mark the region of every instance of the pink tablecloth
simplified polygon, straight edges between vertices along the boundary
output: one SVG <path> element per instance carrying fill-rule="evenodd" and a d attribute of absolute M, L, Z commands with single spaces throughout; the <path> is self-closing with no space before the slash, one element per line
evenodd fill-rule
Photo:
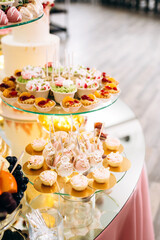
<path fill-rule="evenodd" d="M 96 239 L 97 240 L 154 240 L 154 235 L 151 214 L 149 197 L 148 188 L 148 183 L 145 168 L 145 166 L 142 171 L 141 175 L 135 190 L 125 205 L 120 212 L 111 223 Z"/>

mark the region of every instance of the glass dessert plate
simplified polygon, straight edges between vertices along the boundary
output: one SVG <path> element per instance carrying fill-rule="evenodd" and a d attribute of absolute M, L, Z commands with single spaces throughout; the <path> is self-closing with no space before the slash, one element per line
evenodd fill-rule
<path fill-rule="evenodd" d="M 61 116 L 73 115 L 77 115 L 90 113 L 98 111 L 106 108 L 110 106 L 116 102 L 119 97 L 119 95 L 115 95 L 117 96 L 113 96 L 109 101 L 105 102 L 101 101 L 98 105 L 97 104 L 94 108 L 88 109 L 82 107 L 76 112 L 65 112 L 60 105 L 56 104 L 54 108 L 49 112 L 40 112 L 34 107 L 33 107 L 30 109 L 24 109 L 20 108 L 20 106 L 16 103 L 13 105 L 8 103 L 3 99 L 1 100 L 9 106 L 17 110 L 23 111 L 29 113 L 37 114 L 42 115 L 46 115 L 50 116 L 54 115 Z"/>
<path fill-rule="evenodd" d="M 8 23 L 8 25 L 0 25 L 0 29 L 4 29 L 11 28 L 15 27 L 20 26 L 34 22 L 40 19 L 40 17 L 41 19 L 44 14 L 43 14 L 38 17 L 27 21 L 23 21 L 15 23 Z"/>

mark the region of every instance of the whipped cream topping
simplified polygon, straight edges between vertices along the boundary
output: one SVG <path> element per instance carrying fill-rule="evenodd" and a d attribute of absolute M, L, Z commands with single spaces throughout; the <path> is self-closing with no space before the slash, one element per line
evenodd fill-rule
<path fill-rule="evenodd" d="M 120 142 L 118 138 L 115 138 L 108 136 L 106 140 L 105 141 L 107 144 L 114 147 L 115 146 L 119 146 L 120 144 Z"/>
<path fill-rule="evenodd" d="M 42 68 L 40 67 L 34 67 L 30 65 L 27 66 L 26 66 L 22 69 L 22 73 L 21 74 L 24 79 L 38 78 L 46 76 L 45 75 L 45 74 Z"/>
<path fill-rule="evenodd" d="M 103 161 L 102 156 L 102 154 L 100 150 L 97 150 L 93 152 L 88 155 L 88 159 L 91 165 L 95 165 L 101 163 Z"/>
<path fill-rule="evenodd" d="M 66 156 L 63 156 L 60 161 L 59 163 L 58 161 L 57 167 L 56 165 L 57 169 L 58 174 L 62 177 L 65 177 L 71 175 L 73 171 L 73 164 L 69 162 L 70 161 L 66 159 L 70 159 Z"/>
<path fill-rule="evenodd" d="M 37 139 L 34 139 L 32 143 L 31 142 L 32 146 L 38 147 L 42 147 L 46 144 L 46 140 L 41 138 Z"/>
<path fill-rule="evenodd" d="M 36 79 L 29 81 L 26 85 L 26 89 L 30 91 L 46 91 L 50 90 L 50 86 L 49 82 L 46 81 L 46 83 L 44 80 L 39 78 L 40 79 Z"/>
<path fill-rule="evenodd" d="M 100 168 L 94 170 L 93 172 L 93 176 L 96 178 L 101 179 L 105 179 L 110 177 L 110 173 L 109 168 L 100 167 Z"/>
<path fill-rule="evenodd" d="M 47 170 L 45 171 L 43 171 L 39 176 L 41 180 L 50 184 L 51 185 L 56 181 L 57 177 L 57 173 L 55 171 Z"/>
<path fill-rule="evenodd" d="M 82 172 L 87 171 L 90 167 L 89 161 L 88 160 L 86 156 L 86 155 L 81 154 L 79 155 L 78 155 L 74 162 L 74 167 L 77 171 Z"/>
<path fill-rule="evenodd" d="M 123 160 L 123 156 L 117 152 L 116 153 L 112 152 L 111 153 L 107 155 L 107 157 L 108 161 L 115 162 L 122 162 Z"/>
<path fill-rule="evenodd" d="M 88 182 L 88 178 L 83 175 L 78 175 L 80 174 L 73 176 L 70 180 L 71 184 L 74 186 L 81 187 L 82 186 L 86 186 L 87 188 Z"/>

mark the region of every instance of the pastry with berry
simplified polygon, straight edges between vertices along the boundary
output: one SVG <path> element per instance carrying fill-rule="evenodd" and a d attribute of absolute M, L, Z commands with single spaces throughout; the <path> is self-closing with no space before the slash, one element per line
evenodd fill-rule
<path fill-rule="evenodd" d="M 121 91 L 120 90 L 115 83 L 110 83 L 106 85 L 105 86 L 103 89 L 103 90 L 107 90 L 109 93 L 113 94 L 117 94 Z"/>
<path fill-rule="evenodd" d="M 20 106 L 20 107 L 28 109 L 29 108 L 33 107 L 35 101 L 35 97 L 31 94 L 28 92 L 24 92 L 20 94 L 18 98 L 18 103 Z"/>
<path fill-rule="evenodd" d="M 82 105 L 80 101 L 69 96 L 68 96 L 64 98 L 61 105 L 64 110 L 64 111 L 69 112 L 74 112 L 78 111 L 81 106 Z"/>
<path fill-rule="evenodd" d="M 12 104 L 18 100 L 19 92 L 14 89 L 6 89 L 3 91 L 2 98 L 2 99 L 8 103 Z"/>
<path fill-rule="evenodd" d="M 98 104 L 99 102 L 99 101 L 96 97 L 95 95 L 91 94 L 87 95 L 83 95 L 81 98 L 81 100 L 80 100 L 83 106 L 84 107 L 89 108 L 87 107 L 92 107 Z"/>
<path fill-rule="evenodd" d="M 55 105 L 56 104 L 53 100 L 40 97 L 39 97 L 35 99 L 35 107 L 36 107 L 38 111 L 43 112 L 48 112 L 52 110 L 52 109 Z"/>
<path fill-rule="evenodd" d="M 101 90 L 94 91 L 96 92 L 94 93 L 96 97 L 102 100 L 107 100 L 111 98 L 111 94 L 105 89 L 101 89 Z"/>

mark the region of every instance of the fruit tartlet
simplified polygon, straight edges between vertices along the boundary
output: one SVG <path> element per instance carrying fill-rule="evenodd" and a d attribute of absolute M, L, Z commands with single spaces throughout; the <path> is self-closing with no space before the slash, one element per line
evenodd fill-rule
<path fill-rule="evenodd" d="M 88 108 L 92 107 L 99 103 L 99 102 L 95 95 L 91 94 L 87 95 L 83 95 L 81 98 L 81 100 L 80 100 L 83 106 L 83 107 Z"/>
<path fill-rule="evenodd" d="M 117 85 L 113 83 L 110 83 L 106 85 L 105 86 L 103 89 L 103 90 L 107 90 L 108 92 L 112 94 L 116 94 L 120 92 L 120 90 L 117 86 Z"/>
<path fill-rule="evenodd" d="M 69 96 L 68 96 L 64 98 L 61 104 L 61 105 L 64 110 L 64 111 L 69 112 L 74 112 L 78 111 L 78 110 L 81 106 L 82 105 L 80 101 Z"/>
<path fill-rule="evenodd" d="M 38 78 L 40 79 L 36 79 L 29 81 L 26 85 L 26 90 L 28 91 L 36 97 L 38 98 L 39 97 L 47 98 L 49 93 L 50 87 L 49 81 L 48 83 L 46 80 L 46 82 L 42 79 Z"/>
<path fill-rule="evenodd" d="M 111 94 L 107 91 L 109 90 L 103 89 L 99 90 L 94 92 L 96 93 L 94 93 L 96 97 L 102 100 L 102 101 L 106 100 L 105 101 L 110 99 L 111 98 Z"/>
<path fill-rule="evenodd" d="M 71 185 L 74 190 L 79 191 L 83 191 L 87 188 L 89 180 L 88 179 L 88 178 L 83 175 L 78 174 L 78 175 L 73 176 L 70 180 Z"/>
<path fill-rule="evenodd" d="M 104 168 L 103 166 L 99 168 L 94 170 L 92 173 L 93 179 L 98 183 L 104 183 L 108 182 L 110 177 L 110 173 L 109 168 Z"/>
<path fill-rule="evenodd" d="M 63 79 L 65 78 L 60 77 L 59 79 L 54 82 L 51 86 L 51 89 L 52 91 L 56 102 L 60 104 L 66 96 L 69 96 L 73 98 L 77 89 L 73 82 L 74 81 L 68 80 Z"/>
<path fill-rule="evenodd" d="M 20 69 L 16 69 L 14 73 L 15 78 L 16 77 L 20 77 L 22 73 L 22 70 Z"/>
<path fill-rule="evenodd" d="M 107 149 L 112 150 L 118 150 L 120 146 L 120 140 L 117 138 L 111 137 L 109 135 L 105 141 L 105 145 Z"/>
<path fill-rule="evenodd" d="M 4 84 L 5 83 L 9 81 L 13 81 L 11 82 L 16 83 L 16 78 L 13 76 L 9 76 L 11 77 L 5 77 L 3 80 Z M 12 87 L 13 87 L 13 86 L 12 85 Z"/>
<path fill-rule="evenodd" d="M 35 97 L 31 94 L 28 92 L 24 92 L 20 94 L 18 100 L 18 105 L 19 103 L 20 107 L 25 108 L 27 108 L 27 109 L 32 107 L 33 106 L 35 101 Z"/>
<path fill-rule="evenodd" d="M 3 92 L 2 96 L 3 100 L 9 103 L 13 103 L 17 101 L 18 100 L 19 92 L 13 89 L 14 90 L 10 89 L 5 89 Z"/>
<path fill-rule="evenodd" d="M 15 88 L 15 83 L 14 82 L 9 80 L 9 81 L 2 82 L 0 85 L 0 91 L 2 92 L 6 89 L 11 88 Z"/>
<path fill-rule="evenodd" d="M 54 106 L 55 106 L 55 102 L 53 100 L 44 98 L 43 97 L 39 97 L 35 99 L 35 107 L 36 107 L 38 111 L 43 112 L 47 112 L 51 111 Z"/>
<path fill-rule="evenodd" d="M 112 167 L 120 167 L 121 164 L 123 160 L 123 156 L 117 152 L 116 153 L 112 152 L 111 153 L 107 155 L 107 160 L 108 164 Z"/>
<path fill-rule="evenodd" d="M 94 81 L 96 80 L 84 79 L 77 79 L 76 83 L 77 89 L 77 94 L 80 99 L 81 97 L 81 96 L 90 94 L 94 93 L 99 86 L 98 82 Z"/>
<path fill-rule="evenodd" d="M 33 156 L 31 156 L 28 161 L 27 168 L 30 169 L 37 170 L 41 168 L 42 168 L 44 161 L 44 157 L 43 156 L 35 155 Z"/>
<path fill-rule="evenodd" d="M 38 139 L 34 139 L 31 143 L 31 145 L 33 149 L 34 150 L 40 152 L 38 151 L 43 151 L 47 142 L 45 139 L 41 138 L 36 138 Z"/>
<path fill-rule="evenodd" d="M 42 184 L 46 186 L 51 186 L 49 187 L 53 186 L 54 182 L 55 183 L 57 179 L 57 173 L 54 171 L 48 170 L 43 171 L 42 173 L 40 173 L 39 177 L 42 182 Z"/>
<path fill-rule="evenodd" d="M 102 80 L 101 81 L 103 85 L 110 84 L 108 83 L 113 83 L 117 85 L 119 84 L 119 82 L 113 78 L 109 76 L 104 72 L 102 74 Z"/>

